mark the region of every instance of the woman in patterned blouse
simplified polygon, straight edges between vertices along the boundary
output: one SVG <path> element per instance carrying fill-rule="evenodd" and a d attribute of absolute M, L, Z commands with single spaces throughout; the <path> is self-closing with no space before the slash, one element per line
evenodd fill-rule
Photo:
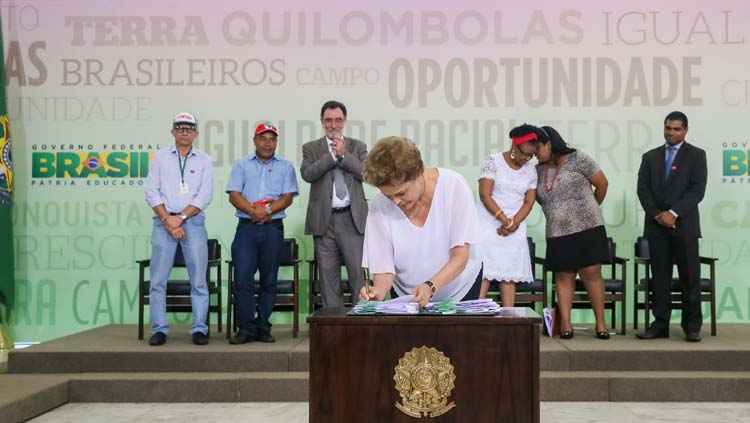
<path fill-rule="evenodd" d="M 554 272 L 560 319 L 561 338 L 568 339 L 573 337 L 571 318 L 572 299 L 575 288 L 576 274 L 582 280 L 590 298 L 596 321 L 596 337 L 600 339 L 610 339 L 604 320 L 604 285 L 601 273 L 601 263 L 609 260 L 607 237 L 600 205 L 604 200 L 609 182 L 603 172 L 591 157 L 568 146 L 558 132 L 549 126 L 542 127 L 548 136 L 541 140 L 537 153 L 538 162 L 537 169 L 538 183 L 536 200 L 541 206 L 546 219 L 546 267 Z"/>

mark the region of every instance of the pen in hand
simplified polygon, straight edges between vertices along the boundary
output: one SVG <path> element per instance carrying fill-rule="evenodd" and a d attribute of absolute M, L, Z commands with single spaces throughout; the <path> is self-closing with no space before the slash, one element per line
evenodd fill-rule
<path fill-rule="evenodd" d="M 367 268 L 363 268 L 363 273 L 364 285 L 366 296 L 367 301 L 371 301 L 371 300 L 375 299 L 376 296 L 372 286 L 370 284 L 369 269 Z"/>

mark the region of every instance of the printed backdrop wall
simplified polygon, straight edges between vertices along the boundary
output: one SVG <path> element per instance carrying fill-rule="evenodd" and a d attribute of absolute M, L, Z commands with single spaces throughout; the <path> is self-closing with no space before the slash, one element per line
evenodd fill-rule
<path fill-rule="evenodd" d="M 318 114 L 322 102 L 336 98 L 349 106 L 348 135 L 372 144 L 381 137 L 400 133 L 419 144 L 427 164 L 459 170 L 475 189 L 481 163 L 490 152 L 508 148 L 507 131 L 519 123 L 552 124 L 572 144 L 595 157 L 612 183 L 603 208 L 609 234 L 615 238 L 620 256 L 632 257 L 633 239 L 641 233 L 643 215 L 634 190 L 641 153 L 663 142 L 662 120 L 669 111 L 682 110 L 691 118 L 688 140 L 707 150 L 710 170 L 707 195 L 701 206 L 704 235 L 700 253 L 719 258 L 719 320 L 744 323 L 750 319 L 750 246 L 747 239 L 750 217 L 747 122 L 750 110 L 749 4 L 742 1 L 636 1 L 614 4 L 590 1 L 545 2 L 447 1 L 340 1 L 294 2 L 200 1 L 16 0 L 0 4 L 5 44 L 9 116 L 13 133 L 17 189 L 13 214 L 16 291 L 11 323 L 15 340 L 44 340 L 108 323 L 135 323 L 137 314 L 137 259 L 149 257 L 152 212 L 144 202 L 143 186 L 153 151 L 170 144 L 170 119 L 177 111 L 191 111 L 201 119 L 198 146 L 214 159 L 215 184 L 213 201 L 207 211 L 209 236 L 218 238 L 227 254 L 234 232 L 233 210 L 223 192 L 232 162 L 252 151 L 251 130 L 258 121 L 268 120 L 280 126 L 279 154 L 299 166 L 302 143 L 322 135 Z M 289 211 L 285 234 L 302 242 L 302 258 L 312 257 L 312 241 L 302 233 L 309 186 L 300 179 L 301 193 Z M 529 218 L 530 232 L 543 252 L 544 218 L 537 206 Z M 289 321 L 288 313 L 274 316 L 277 322 Z M 581 321 L 592 319 L 585 310 L 576 317 Z"/>

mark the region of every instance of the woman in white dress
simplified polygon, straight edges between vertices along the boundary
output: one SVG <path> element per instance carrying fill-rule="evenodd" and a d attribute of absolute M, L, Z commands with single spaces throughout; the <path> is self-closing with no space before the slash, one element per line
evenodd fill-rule
<path fill-rule="evenodd" d="M 361 288 L 359 298 L 366 300 L 383 300 L 389 292 L 396 296 L 414 295 L 414 301 L 424 305 L 431 301 L 456 301 L 478 299 L 482 277 L 482 262 L 473 247 L 481 239 L 475 202 L 468 184 L 461 175 L 449 169 L 425 167 L 418 149 L 412 142 L 400 137 L 389 137 L 379 141 L 370 152 L 364 165 L 363 180 L 379 189 L 370 203 L 364 237 L 363 264 L 373 277 L 374 286 Z"/>
<path fill-rule="evenodd" d="M 484 271 L 480 294 L 480 298 L 485 298 L 491 281 L 499 282 L 503 307 L 513 307 L 515 300 L 516 283 L 528 283 L 533 282 L 531 263 L 527 240 L 525 219 L 530 212 L 536 198 L 537 174 L 535 167 L 529 162 L 535 153 L 539 139 L 544 135 L 537 127 L 525 124 L 510 130 L 512 142 L 509 151 L 493 153 L 487 159 L 482 169 L 479 181 L 479 194 L 482 205 L 478 207 L 480 223 L 484 234 L 483 240 L 478 246 L 483 257 Z"/>

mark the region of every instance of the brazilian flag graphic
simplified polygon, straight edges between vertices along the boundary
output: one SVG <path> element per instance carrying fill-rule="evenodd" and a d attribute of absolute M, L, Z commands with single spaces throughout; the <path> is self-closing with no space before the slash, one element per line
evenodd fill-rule
<path fill-rule="evenodd" d="M 14 259 L 12 237 L 11 195 L 13 191 L 13 168 L 11 150 L 11 137 L 9 129 L 5 84 L 6 78 L 4 66 L 5 61 L 3 37 L 0 24 L 0 66 L 0 208 L 0 351 L 9 347 L 7 319 L 13 307 L 14 291 Z"/>

